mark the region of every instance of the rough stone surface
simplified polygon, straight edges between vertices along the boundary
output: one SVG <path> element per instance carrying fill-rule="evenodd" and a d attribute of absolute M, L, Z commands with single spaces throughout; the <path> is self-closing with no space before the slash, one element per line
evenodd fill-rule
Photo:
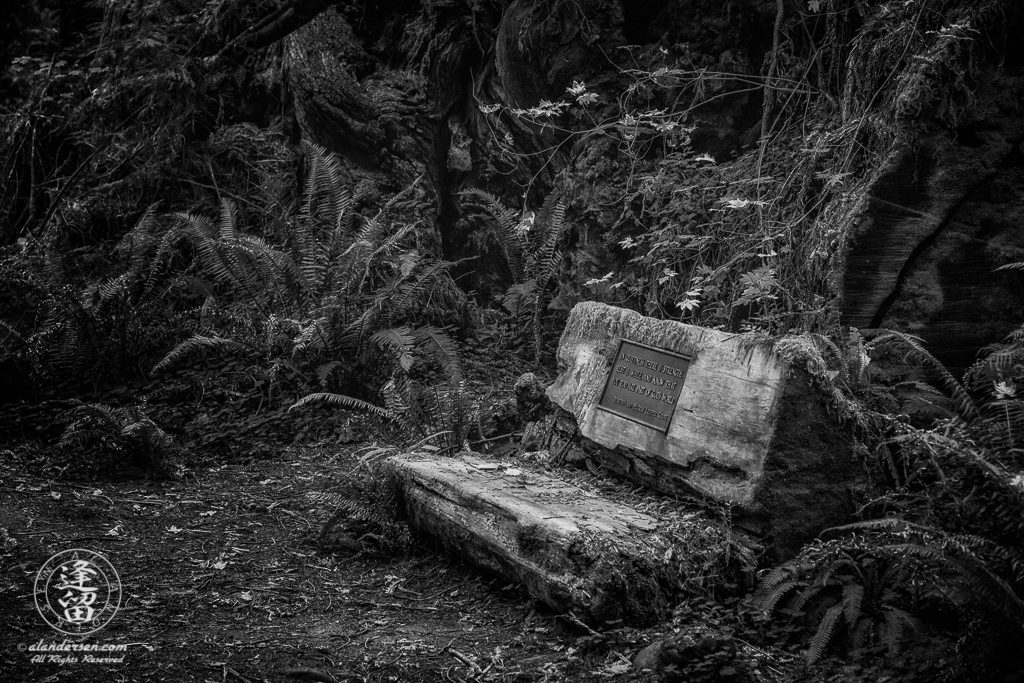
<path fill-rule="evenodd" d="M 455 458 L 413 454 L 394 457 L 387 463 L 400 482 L 413 526 L 485 570 L 522 584 L 532 595 L 558 612 L 573 612 L 583 620 L 593 623 L 622 618 L 634 623 L 649 623 L 665 615 L 672 587 L 662 587 L 655 578 L 657 571 L 642 550 L 657 531 L 657 520 L 624 505 L 609 501 L 546 475 L 503 465 L 466 452 Z"/>
<path fill-rule="evenodd" d="M 827 409 L 822 395 L 812 388 L 806 369 L 788 366 L 768 345 L 745 345 L 741 336 L 642 316 L 634 312 L 590 302 L 574 307 L 560 342 L 558 354 L 561 374 L 548 390 L 549 398 L 573 417 L 581 435 L 579 450 L 565 433 L 565 419 L 557 420 L 548 448 L 556 459 L 581 459 L 590 465 L 604 467 L 657 490 L 674 493 L 695 493 L 735 506 L 739 523 L 764 538 L 780 558 L 791 554 L 825 527 L 846 521 L 864 484 L 863 469 L 854 453 L 853 439 Z M 622 338 L 693 357 L 667 435 L 595 407 L 613 365 L 612 358 Z"/>

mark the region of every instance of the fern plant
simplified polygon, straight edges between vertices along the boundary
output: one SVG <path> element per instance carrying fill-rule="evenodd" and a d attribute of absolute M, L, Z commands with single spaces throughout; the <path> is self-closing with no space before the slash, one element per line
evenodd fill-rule
<path fill-rule="evenodd" d="M 1015 330 L 1002 341 L 982 349 L 979 360 L 966 371 L 964 379 L 965 389 L 975 397 L 979 417 L 973 426 L 979 440 L 988 447 L 999 451 L 1017 464 L 1024 462 L 1024 324 Z"/>
<path fill-rule="evenodd" d="M 392 553 L 407 549 L 411 542 L 410 529 L 404 521 L 406 514 L 400 479 L 382 463 L 386 457 L 397 454 L 399 449 L 374 445 L 366 449 L 353 469 L 341 477 L 329 491 L 313 491 L 306 494 L 307 499 L 318 506 L 332 510 L 317 536 L 317 544 L 323 552 L 363 550 L 372 542 L 384 553 Z M 422 442 L 410 449 L 414 452 Z"/>
<path fill-rule="evenodd" d="M 97 403 L 82 403 L 76 400 L 71 414 L 72 420 L 66 428 L 59 442 L 59 448 L 74 458 L 80 460 L 84 457 L 91 466 L 109 470 L 116 470 L 131 466 L 141 466 L 147 469 L 165 469 L 170 465 L 177 450 L 174 440 L 150 419 L 140 407 L 113 407 Z"/>
<path fill-rule="evenodd" d="M 757 605 L 770 616 L 785 615 L 791 621 L 802 621 L 811 633 L 805 656 L 807 663 L 812 664 L 822 659 L 830 645 L 852 651 L 862 650 L 877 643 L 894 657 L 905 647 L 909 635 L 919 631 L 919 621 L 904 609 L 900 602 L 906 602 L 913 588 L 911 580 L 918 572 L 914 562 L 899 556 L 891 557 L 869 544 L 844 542 L 818 543 L 807 548 L 793 561 L 775 569 L 762 580 Z"/>
<path fill-rule="evenodd" d="M 0 353 L 12 357 L 17 364 L 29 369 L 38 384 L 49 389 L 75 382 L 96 381 L 100 378 L 124 377 L 138 371 L 138 362 L 156 356 L 160 339 L 174 323 L 150 277 L 147 266 L 154 247 L 151 238 L 139 244 L 127 236 L 112 253 L 122 273 L 112 278 L 97 278 L 92 271 L 108 269 L 106 262 L 94 248 L 70 249 L 55 229 L 41 241 L 25 242 L 22 253 L 0 259 L 0 275 L 5 283 L 5 295 L 10 297 L 0 313 L 9 319 L 1 323 L 5 332 L 0 341 Z M 151 207 L 140 218 L 132 234 L 150 236 L 158 233 L 165 223 Z M 92 272 L 84 272 L 83 264 L 91 264 Z"/>
<path fill-rule="evenodd" d="M 345 407 L 365 410 L 397 422 L 409 438 L 421 438 L 442 434 L 451 449 L 460 446 L 468 435 L 468 428 L 477 420 L 467 390 L 456 345 L 443 329 L 427 326 L 414 328 L 400 327 L 378 331 L 370 339 L 371 349 L 367 354 L 379 357 L 389 369 L 389 378 L 380 391 L 384 406 L 328 391 L 306 395 L 290 408 L 295 409 L 311 403 L 325 402 Z"/>
<path fill-rule="evenodd" d="M 890 658 L 899 655 L 915 637 L 927 635 L 920 614 L 929 603 L 944 602 L 949 611 L 961 611 L 966 620 L 982 621 L 989 627 L 1024 635 L 1024 603 L 1021 599 L 1021 565 L 1013 552 L 981 537 L 951 533 L 896 518 L 885 518 L 835 528 L 824 533 L 839 537 L 809 545 L 793 560 L 771 571 L 762 581 L 756 602 L 770 617 L 783 615 L 791 621 L 802 621 L 809 630 L 805 657 L 808 664 L 817 663 L 832 649 L 854 653 L 876 646 Z"/>
<path fill-rule="evenodd" d="M 520 215 L 507 208 L 490 193 L 477 189 L 463 191 L 462 196 L 470 205 L 482 210 L 483 224 L 487 232 L 499 245 L 513 278 L 513 284 L 509 286 L 503 298 L 503 305 L 518 321 L 522 318 L 529 320 L 536 362 L 540 362 L 542 347 L 542 319 L 548 288 L 563 257 L 558 247 L 564 233 L 565 202 L 555 191 L 549 194 L 538 214 L 526 210 Z"/>
<path fill-rule="evenodd" d="M 445 323 L 460 316 L 466 299 L 448 274 L 453 264 L 417 250 L 415 222 L 396 226 L 388 220 L 389 212 L 403 201 L 404 192 L 391 199 L 378 214 L 358 224 L 338 162 L 321 148 L 309 145 L 303 200 L 286 229 L 288 243 L 277 246 L 240 230 L 234 204 L 223 200 L 217 221 L 194 214 L 178 214 L 174 228 L 151 253 L 150 271 L 158 270 L 179 242 L 191 245 L 195 257 L 177 282 L 202 293 L 203 302 L 198 311 L 198 330 L 167 353 L 154 369 L 163 370 L 199 353 L 219 352 L 241 356 L 263 375 L 268 367 L 287 366 L 302 377 L 299 389 L 319 388 L 291 407 L 322 402 L 368 411 L 400 422 L 411 435 L 428 430 L 450 431 L 455 439 L 462 439 L 468 402 L 454 343 L 436 322 Z M 442 381 L 432 381 L 417 359 L 430 360 L 442 375 Z M 141 224 L 139 243 L 152 244 L 155 240 Z M 358 387 L 361 398 L 337 391 L 348 386 Z"/>
<path fill-rule="evenodd" d="M 930 470 L 944 487 L 951 482 L 942 469 L 942 462 L 971 478 L 981 477 L 992 485 L 985 487 L 1004 490 L 1022 464 L 1020 457 L 1024 444 L 1024 395 L 1019 394 L 1017 387 L 1024 379 L 1024 328 L 1020 328 L 1002 342 L 983 349 L 980 358 L 965 374 L 963 382 L 959 381 L 923 347 L 919 339 L 903 333 L 884 330 L 872 340 L 877 348 L 892 343 L 905 350 L 908 356 L 933 371 L 950 397 L 955 413 L 950 418 L 937 421 L 932 429 L 918 430 L 899 427 L 891 442 L 905 459 L 900 468 L 891 459 L 888 465 L 897 485 L 905 486 L 908 478 Z M 1024 519 L 1004 522 L 1024 528 Z"/>

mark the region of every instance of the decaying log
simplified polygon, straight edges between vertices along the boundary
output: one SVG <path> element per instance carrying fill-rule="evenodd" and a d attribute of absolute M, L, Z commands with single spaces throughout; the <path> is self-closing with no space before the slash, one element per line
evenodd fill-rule
<path fill-rule="evenodd" d="M 663 558 L 653 558 L 650 548 L 657 535 L 658 521 L 646 514 L 595 495 L 541 473 L 503 467 L 475 455 L 465 454 L 457 458 L 413 454 L 394 457 L 387 463 L 400 481 L 412 525 L 483 569 L 522 585 L 530 594 L 558 612 L 570 612 L 591 625 L 620 618 L 635 623 L 649 623 L 665 615 L 674 587 L 657 581 L 657 566 Z"/>

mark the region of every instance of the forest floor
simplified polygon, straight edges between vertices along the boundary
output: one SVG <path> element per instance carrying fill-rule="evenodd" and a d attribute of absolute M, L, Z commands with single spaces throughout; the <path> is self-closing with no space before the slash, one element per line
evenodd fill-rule
<path fill-rule="evenodd" d="M 278 457 L 209 465 L 165 481 L 126 480 L 79 483 L 28 473 L 6 458 L 0 465 L 0 528 L 9 531 L 0 548 L 0 598 L 4 612 L 0 634 L 0 679 L 7 681 L 123 681 L 270 682 L 296 680 L 377 681 L 543 681 L 636 680 L 628 663 L 650 634 L 626 628 L 595 640 L 536 605 L 516 587 L 487 577 L 431 548 L 417 544 L 401 555 L 389 556 L 366 550 L 348 554 L 322 554 L 315 540 L 330 511 L 311 504 L 306 492 L 326 489 L 353 466 L 358 451 L 351 444 L 336 452 L 302 446 L 285 449 Z M 63 641 L 64 637 L 46 625 L 33 604 L 34 576 L 49 556 L 75 547 L 104 553 L 118 572 L 123 588 L 122 605 L 109 625 L 84 642 L 130 644 L 122 664 L 33 662 L 26 645 Z"/>

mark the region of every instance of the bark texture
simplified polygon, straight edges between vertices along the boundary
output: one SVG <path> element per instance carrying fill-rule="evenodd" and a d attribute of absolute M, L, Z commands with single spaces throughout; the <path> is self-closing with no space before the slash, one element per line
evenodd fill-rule
<path fill-rule="evenodd" d="M 845 267 L 843 308 L 844 324 L 856 327 L 893 327 L 923 337 L 938 358 L 955 370 L 971 365 L 979 348 L 1007 334 L 1024 319 L 1024 277 L 1018 272 L 994 272 L 999 266 L 1024 260 L 1024 153 L 1024 67 L 988 72 L 978 92 L 978 106 L 958 130 L 933 130 L 906 145 L 882 168 L 870 194 L 868 207 L 853 232 Z"/>
<path fill-rule="evenodd" d="M 529 593 L 557 612 L 573 612 L 592 624 L 622 618 L 634 623 L 649 623 L 665 615 L 673 587 L 659 585 L 657 568 L 643 548 L 657 532 L 658 520 L 624 505 L 604 499 L 546 475 L 504 467 L 470 453 L 454 458 L 410 454 L 390 459 L 389 466 L 401 482 L 407 508 L 413 526 L 482 569 L 524 586 Z"/>

